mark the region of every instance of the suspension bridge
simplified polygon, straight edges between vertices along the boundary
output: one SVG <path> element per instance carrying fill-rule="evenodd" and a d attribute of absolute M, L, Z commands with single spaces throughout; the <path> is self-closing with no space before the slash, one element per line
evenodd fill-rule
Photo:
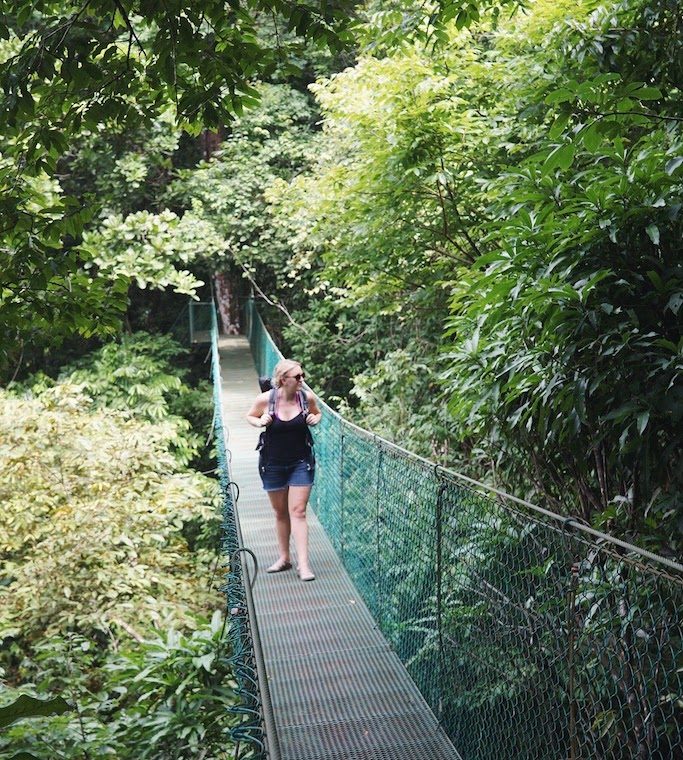
<path fill-rule="evenodd" d="M 409 758 L 476 760 L 683 759 L 683 566 L 439 467 L 344 420 L 324 404 L 323 423 L 315 429 L 318 469 L 311 499 L 311 557 L 318 579 L 303 585 L 293 571 L 272 576 L 256 571 L 274 560 L 274 519 L 256 472 L 256 432 L 243 418 L 258 389 L 257 375 L 269 373 L 280 356 L 251 301 L 246 313 L 246 337 L 217 338 L 215 314 L 211 309 L 216 441 L 224 500 L 225 552 L 230 561 L 226 586 L 239 699 L 235 756 L 296 760 L 398 760 Z"/>

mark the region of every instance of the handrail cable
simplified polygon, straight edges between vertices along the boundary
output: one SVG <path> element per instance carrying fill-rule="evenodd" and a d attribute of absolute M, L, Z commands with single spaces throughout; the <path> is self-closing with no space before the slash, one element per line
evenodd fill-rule
<path fill-rule="evenodd" d="M 477 489 L 493 494 L 505 500 L 522 506 L 557 522 L 565 529 L 570 525 L 574 529 L 581 531 L 606 542 L 615 544 L 630 552 L 636 553 L 652 561 L 662 564 L 675 571 L 683 574 L 683 565 L 673 560 L 656 554 L 641 547 L 627 542 L 593 528 L 579 518 L 560 515 L 533 503 L 510 494 L 495 487 L 488 485 L 443 466 L 439 465 L 393 442 L 346 419 L 321 399 L 319 400 L 324 404 L 326 413 L 330 413 L 343 424 L 362 436 L 372 439 L 383 447 L 394 451 L 418 461 L 431 468 L 437 467 L 440 474 L 460 480 Z M 256 317 L 265 333 L 269 335 L 259 311 L 255 310 Z"/>
<path fill-rule="evenodd" d="M 252 592 L 258 569 L 255 556 L 251 550 L 245 547 L 236 504 L 239 498 L 239 488 L 232 478 L 231 459 L 229 445 L 229 432 L 224 423 L 219 393 L 221 386 L 221 378 L 218 348 L 218 329 L 215 309 L 212 305 L 211 318 L 211 330 L 212 374 L 214 386 L 214 415 L 215 427 L 221 436 L 219 449 L 224 453 L 224 469 L 222 486 L 229 493 L 232 506 L 231 520 L 236 546 L 230 553 L 230 573 L 238 563 L 243 577 L 240 588 L 244 596 L 250 636 L 260 695 L 259 703 L 263 727 L 263 743 L 266 757 L 272 760 L 281 760 L 279 740 L 271 700 L 261 641 Z M 253 579 L 248 565 L 237 558 L 242 553 L 250 554 L 255 564 L 255 571 Z M 233 607 L 229 612 L 239 614 L 239 607 Z M 254 737 L 245 736 L 253 742 Z"/>
<path fill-rule="evenodd" d="M 428 461 L 348 421 L 321 401 L 325 411 L 321 424 L 313 429 L 317 452 L 317 474 L 311 504 L 322 527 L 389 646 L 399 658 L 463 759 L 496 760 L 502 756 L 542 760 L 590 757 L 621 760 L 628 756 L 664 760 L 679 755 L 683 680 L 683 567 L 677 562 L 596 530 L 573 516 L 565 517 Z M 252 301 L 247 304 L 246 326 L 259 374 L 270 372 L 281 356 Z"/>

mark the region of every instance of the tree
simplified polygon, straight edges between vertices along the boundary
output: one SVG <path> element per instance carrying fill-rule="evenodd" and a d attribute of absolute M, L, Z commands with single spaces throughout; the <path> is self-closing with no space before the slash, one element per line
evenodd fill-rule
<path fill-rule="evenodd" d="M 234 305 L 245 276 L 255 279 L 260 287 L 276 298 L 286 295 L 289 302 L 303 303 L 305 294 L 293 291 L 292 285 L 298 284 L 289 277 L 292 270 L 292 226 L 284 215 L 279 215 L 269 201 L 270 190 L 279 182 L 285 182 L 305 170 L 312 162 L 312 142 L 317 114 L 304 94 L 287 85 L 259 83 L 259 105 L 235 120 L 220 147 L 209 160 L 200 162 L 195 168 L 178 170 L 167 194 L 167 201 L 180 212 L 191 213 L 213 228 L 224 240 L 223 250 L 219 253 L 207 246 L 201 260 L 212 274 L 224 275 L 227 297 Z"/>
<path fill-rule="evenodd" d="M 181 218 L 167 209 L 159 214 L 151 214 L 145 211 L 130 214 L 124 219 L 116 215 L 108 216 L 99 228 L 83 234 L 83 241 L 78 250 L 87 254 L 87 267 L 95 266 L 100 273 L 106 273 L 131 280 L 140 288 L 150 287 L 162 289 L 171 285 L 175 292 L 197 297 L 196 291 L 203 283 L 186 270 L 178 270 L 175 265 L 179 263 L 189 265 L 201 255 L 207 257 L 219 255 L 226 245 L 212 225 L 188 210 Z"/>
<path fill-rule="evenodd" d="M 311 76 L 304 70 L 315 55 L 312 44 L 337 52 L 352 44 L 356 12 L 354 0 L 300 0 L 296 2 L 253 0 L 244 6 L 208 0 L 200 4 L 177 1 L 160 6 L 147 0 L 95 0 L 82 3 L 71 0 L 24 0 L 18 3 L 0 2 L 0 154 L 5 159 L 0 162 L 0 317 L 6 327 L 0 347 L 0 371 L 11 372 L 36 334 L 48 327 L 54 343 L 71 334 L 105 334 L 115 332 L 126 303 L 127 280 L 82 272 L 84 251 L 74 252 L 72 247 L 95 213 L 99 199 L 69 190 L 50 205 L 31 186 L 40 176 L 55 177 L 61 159 L 81 132 L 106 131 L 114 133 L 152 123 L 171 108 L 177 126 L 196 135 L 200 129 L 221 127 L 257 101 L 254 82 L 272 76 Z M 378 12 L 388 45 L 397 44 L 396 22 L 407 36 L 443 39 L 443 25 L 454 18 L 459 26 L 472 22 L 484 11 L 496 12 L 502 7 L 516 7 L 519 0 L 442 0 L 430 8 L 408 3 L 399 14 L 375 4 L 368 13 Z M 132 162 L 117 167 L 134 185 L 145 168 L 131 155 Z"/>
<path fill-rule="evenodd" d="M 420 385 L 441 370 L 441 381 L 428 391 L 448 394 L 453 417 L 447 441 L 450 461 L 470 474 L 612 529 L 650 537 L 659 546 L 676 541 L 680 490 L 681 328 L 680 216 L 683 168 L 680 97 L 682 83 L 677 14 L 667 2 L 548 3 L 538 0 L 525 16 L 462 30 L 446 26 L 450 44 L 440 50 L 411 45 L 359 60 L 357 66 L 315 85 L 324 116 L 324 143 L 313 171 L 280 190 L 278 202 L 301 227 L 296 243 L 300 262 L 323 268 L 312 290 L 341 307 L 308 307 L 309 326 L 323 320 L 337 364 L 355 369 L 360 418 L 374 420 L 377 407 L 396 414 L 396 424 L 382 422 L 382 431 L 397 430 L 404 405 L 391 402 L 392 370 L 382 357 L 394 356 L 411 366 L 428 365 L 417 381 L 393 386 L 405 399 L 420 399 Z M 354 338 L 371 315 L 382 315 L 382 325 L 360 358 Z M 302 354 L 313 356 L 315 338 L 289 331 Z M 355 312 L 354 328 L 341 335 L 347 310 Z M 428 438 L 419 430 L 423 454 L 431 455 Z"/>
<path fill-rule="evenodd" d="M 63 633 L 71 627 L 84 632 L 109 632 L 117 619 L 134 624 L 147 619 L 129 606 L 129 595 L 146 589 L 153 619 L 162 619 L 155 611 L 154 591 L 166 589 L 162 603 L 171 614 L 180 599 L 196 596 L 183 572 L 191 573 L 188 546 L 192 535 L 216 530 L 216 482 L 188 468 L 204 441 L 204 428 L 211 422 L 212 404 L 205 388 L 203 406 L 199 406 L 177 362 L 184 350 L 170 338 L 140 333 L 108 344 L 63 370 L 58 382 L 37 374 L 21 393 L 3 392 L 0 407 L 0 427 L 7 446 L 3 453 L 0 492 L 7 507 L 0 525 L 0 573 L 6 581 L 0 637 L 15 636 L 25 643 L 33 641 L 46 631 Z M 66 591 L 60 596 L 52 593 L 55 574 Z M 118 565 L 127 557 L 132 561 L 124 573 Z M 178 571 L 177 588 L 171 579 Z M 194 430 L 191 422 L 201 422 Z"/>
<path fill-rule="evenodd" d="M 576 25 L 558 26 L 535 54 L 544 71 L 531 85 L 530 102 L 547 107 L 529 113 L 539 129 L 528 155 L 489 184 L 496 219 L 487 242 L 491 249 L 455 289 L 449 326 L 451 410 L 478 437 L 490 437 L 508 462 L 521 455 L 540 494 L 561 510 L 571 510 L 607 528 L 650 537 L 658 547 L 679 545 L 680 475 L 681 355 L 683 280 L 680 261 L 683 143 L 680 113 L 681 72 L 666 64 L 672 54 L 670 37 L 652 37 L 649 5 L 633 2 L 606 5 Z M 665 3 L 657 4 L 658 25 L 672 30 L 680 21 Z M 661 87 L 638 78 L 651 70 Z M 645 36 L 652 46 L 640 49 Z"/>
<path fill-rule="evenodd" d="M 92 219 L 97 204 L 94 198 L 77 198 L 59 193 L 56 198 L 45 198 L 34 186 L 43 176 L 54 177 L 60 157 L 68 151 L 71 139 L 83 130 L 116 130 L 141 123 L 149 124 L 172 105 L 178 126 L 195 133 L 202 127 L 218 127 L 257 101 L 253 81 L 268 74 L 281 59 L 289 60 L 302 45 L 304 35 L 337 49 L 342 43 L 340 36 L 351 18 L 347 3 L 257 2 L 247 7 L 226 8 L 223 2 L 157 4 L 148 2 L 98 0 L 87 3 L 33 1 L 0 4 L 0 36 L 6 41 L 0 50 L 0 198 L 0 272 L 0 318 L 5 328 L 0 349 L 0 363 L 16 362 L 35 331 L 50 329 L 55 341 L 75 331 L 85 335 L 115 331 L 126 305 L 127 278 L 83 273 L 84 252 L 72 249 L 86 224 Z M 272 19 L 271 31 L 261 34 L 262 18 Z"/>

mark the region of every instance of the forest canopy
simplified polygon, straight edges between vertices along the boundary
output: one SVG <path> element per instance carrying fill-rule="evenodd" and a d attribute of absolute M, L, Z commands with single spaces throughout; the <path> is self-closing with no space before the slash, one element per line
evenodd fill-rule
<path fill-rule="evenodd" d="M 681 20 L 674 2 L 641 0 L 558 2 L 452 2 L 425 6 L 276 4 L 173 6 L 172 13 L 134 3 L 25 3 L 5 11 L 0 76 L 2 95 L 3 270 L 4 374 L 10 378 L 35 347 L 71 334 L 115 333 L 136 301 L 140 289 L 171 287 L 190 296 L 216 277 L 238 294 L 245 277 L 293 318 L 283 335 L 326 394 L 375 430 L 441 462 L 611 529 L 655 535 L 658 546 L 679 532 L 681 316 Z M 220 128 L 214 139 L 196 135 L 206 126 Z"/>
<path fill-rule="evenodd" d="M 298 224 L 292 270 L 315 298 L 293 317 L 300 325 L 286 330 L 295 352 L 315 367 L 316 380 L 346 400 L 346 410 L 371 428 L 458 469 L 613 530 L 651 536 L 658 545 L 680 541 L 681 382 L 682 354 L 681 194 L 683 178 L 680 18 L 672 4 L 629 2 L 533 3 L 524 14 L 459 30 L 451 25 L 447 46 L 406 45 L 383 56 L 363 54 L 355 66 L 312 85 L 324 117 L 315 168 L 271 192 L 272 203 Z"/>
<path fill-rule="evenodd" d="M 677 0 L 444 0 L 428 3 L 262 0 L 157 4 L 141 0 L 0 2 L 0 489 L 5 507 L 0 525 L 0 674 L 11 692 L 78 694 L 79 720 L 57 715 L 47 730 L 21 723 L 0 741 L 32 752 L 47 737 L 44 751 L 63 758 L 112 752 L 122 758 L 184 756 L 202 746 L 217 760 L 227 756 L 233 691 L 226 628 L 211 587 L 218 561 L 218 491 L 209 436 L 211 401 L 206 383 L 188 387 L 183 350 L 161 334 L 177 331 L 187 300 L 217 298 L 226 331 L 240 328 L 239 306 L 251 291 L 283 350 L 303 363 L 311 386 L 351 420 L 445 467 L 673 558 L 683 549 L 683 334 L 683 15 Z M 562 609 L 546 642 L 563 643 L 566 567 L 545 554 L 541 563 L 501 577 L 501 588 L 518 587 L 525 648 L 501 655 L 475 625 L 494 631 L 459 558 L 450 579 L 461 586 L 446 602 L 455 639 L 471 647 L 456 665 L 478 675 L 467 705 L 515 698 L 530 685 L 527 652 L 545 649 L 531 620 Z M 656 625 L 676 618 L 664 591 L 651 609 L 647 584 L 627 600 L 616 555 L 589 582 L 616 605 L 612 615 L 587 593 L 577 601 L 577 621 L 604 646 L 612 629 L 616 659 L 638 660 L 638 645 L 675 652 Z M 467 530 L 488 548 L 472 559 L 475 574 L 536 535 L 534 524 L 493 520 L 487 530 L 473 507 L 471 528 L 460 532 L 453 558 L 472 552 Z M 612 715 L 609 687 L 604 709 L 587 719 L 598 744 L 631 751 Z M 633 683 L 668 682 L 669 667 L 656 662 L 654 680 L 643 670 L 604 673 L 632 705 Z M 666 684 L 660 729 L 676 731 L 680 702 Z M 429 597 L 408 572 L 401 580 L 419 609 Z M 657 722 L 643 699 L 634 713 L 641 728 Z M 537 670 L 562 674 L 565 652 L 559 652 Z M 630 616 L 643 599 L 646 629 L 634 631 Z M 587 684 L 596 680 L 592 654 L 584 661 Z M 417 489 L 406 503 L 426 510 Z M 397 628 L 428 628 L 419 617 Z M 493 681 L 478 678 L 491 664 Z"/>

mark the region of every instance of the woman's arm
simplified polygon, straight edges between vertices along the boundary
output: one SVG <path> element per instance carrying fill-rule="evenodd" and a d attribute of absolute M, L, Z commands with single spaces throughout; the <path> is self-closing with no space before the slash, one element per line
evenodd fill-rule
<path fill-rule="evenodd" d="M 266 427 L 272 422 L 272 418 L 268 412 L 268 407 L 270 391 L 258 395 L 246 415 L 247 421 L 253 426 L 259 428 Z"/>
<path fill-rule="evenodd" d="M 310 392 L 308 392 L 308 399 L 309 413 L 306 418 L 306 423 L 312 426 L 317 425 L 320 421 L 322 417 L 322 413 L 317 403 L 316 397 Z"/>

